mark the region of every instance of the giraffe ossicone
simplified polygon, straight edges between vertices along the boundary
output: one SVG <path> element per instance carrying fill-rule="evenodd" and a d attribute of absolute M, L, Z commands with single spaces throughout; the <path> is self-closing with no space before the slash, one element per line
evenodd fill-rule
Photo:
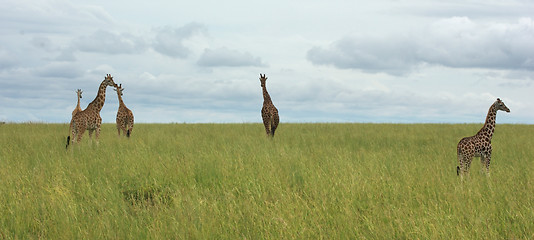
<path fill-rule="evenodd" d="M 495 123 L 497 111 L 501 110 L 509 113 L 510 110 L 501 99 L 498 98 L 489 108 L 484 126 L 473 136 L 462 138 L 457 145 L 457 155 L 459 166 L 457 166 L 457 175 L 462 175 L 468 172 L 473 157 L 480 157 L 481 163 L 485 166 L 486 172 L 489 173 L 489 169 L 491 158 L 492 148 L 491 141 L 495 128 Z"/>

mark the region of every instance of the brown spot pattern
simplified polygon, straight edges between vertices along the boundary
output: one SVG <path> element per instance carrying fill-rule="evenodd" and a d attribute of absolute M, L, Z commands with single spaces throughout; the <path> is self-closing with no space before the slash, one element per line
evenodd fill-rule
<path fill-rule="evenodd" d="M 457 173 L 460 174 L 468 173 L 473 157 L 479 157 L 487 172 L 489 172 L 489 165 L 490 167 L 492 148 L 491 141 L 495 128 L 496 113 L 499 110 L 510 112 L 510 111 L 499 98 L 489 108 L 485 124 L 475 136 L 466 137 L 461 139 L 457 146 L 457 156 L 459 165 Z"/>
<path fill-rule="evenodd" d="M 107 86 L 116 86 L 111 75 L 107 74 L 105 78 L 100 85 L 97 95 L 93 101 L 88 105 L 86 109 L 78 113 L 72 117 L 70 124 L 70 128 L 72 136 L 71 140 L 73 143 L 81 141 L 83 135 L 86 129 L 88 132 L 91 139 L 93 131 L 96 131 L 96 135 L 95 137 L 98 142 L 102 120 L 100 113 L 105 101 L 105 93 Z"/>
<path fill-rule="evenodd" d="M 274 137 L 275 131 L 277 129 L 279 122 L 279 117 L 277 108 L 273 104 L 269 94 L 268 93 L 266 87 L 266 82 L 267 78 L 264 73 L 263 77 L 260 73 L 260 81 L 263 92 L 263 96 L 264 100 L 263 105 L 261 111 L 263 122 L 267 136 Z"/>

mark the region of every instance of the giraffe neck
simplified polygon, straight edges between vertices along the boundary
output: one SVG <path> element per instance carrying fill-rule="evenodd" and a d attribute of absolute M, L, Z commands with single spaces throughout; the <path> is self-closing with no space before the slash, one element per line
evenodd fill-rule
<path fill-rule="evenodd" d="M 483 135 L 491 140 L 493 134 L 495 129 L 496 111 L 496 109 L 494 105 L 493 105 L 489 108 L 488 112 L 484 126 L 481 129 L 478 133 L 478 135 Z"/>
<path fill-rule="evenodd" d="M 267 103 L 272 103 L 269 93 L 267 91 L 266 86 L 261 87 L 263 88 L 263 92 L 264 104 Z"/>
<path fill-rule="evenodd" d="M 88 106 L 86 109 L 90 109 L 97 112 L 100 112 L 104 104 L 105 100 L 106 91 L 107 83 L 106 85 L 103 81 L 100 85 L 97 96 L 96 97 Z"/>
<path fill-rule="evenodd" d="M 122 97 L 120 93 L 118 93 L 119 107 L 125 107 L 125 104 L 123 102 Z"/>
<path fill-rule="evenodd" d="M 76 108 L 80 108 L 80 96 L 78 93 L 77 106 Z"/>

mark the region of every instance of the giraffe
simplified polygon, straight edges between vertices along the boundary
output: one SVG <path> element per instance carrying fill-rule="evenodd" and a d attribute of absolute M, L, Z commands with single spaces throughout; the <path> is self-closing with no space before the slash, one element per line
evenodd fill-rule
<path fill-rule="evenodd" d="M 263 106 L 261 110 L 263 122 L 267 136 L 274 137 L 275 131 L 278 126 L 279 122 L 279 117 L 277 108 L 273 104 L 269 94 L 268 93 L 266 87 L 266 82 L 267 78 L 264 73 L 263 75 L 260 72 L 260 80 L 261 86 L 263 90 L 263 96 L 264 100 L 263 102 Z"/>
<path fill-rule="evenodd" d="M 88 105 L 86 109 L 78 113 L 72 117 L 70 124 L 69 131 L 71 131 L 73 143 L 81 141 L 83 135 L 85 130 L 89 130 L 89 137 L 92 138 L 92 134 L 96 129 L 96 137 L 97 143 L 100 132 L 100 129 L 102 121 L 100 114 L 100 112 L 105 102 L 105 98 L 106 90 L 107 86 L 116 86 L 111 75 L 107 74 L 105 78 L 100 85 L 97 95 L 93 101 Z M 70 134 L 67 138 L 66 148 L 68 148 L 70 141 Z"/>
<path fill-rule="evenodd" d="M 76 94 L 77 92 L 77 105 L 75 109 L 74 109 L 72 113 L 72 117 L 75 117 L 73 116 L 77 114 L 76 113 L 83 111 L 82 110 L 80 106 L 80 100 L 82 97 L 82 91 L 81 89 L 77 89 Z"/>
<path fill-rule="evenodd" d="M 123 101 L 122 97 L 124 88 L 122 88 L 122 84 L 115 86 L 114 90 L 117 92 L 119 102 L 119 106 L 116 119 L 116 123 L 119 137 L 122 129 L 124 135 L 125 135 L 129 138 L 131 134 L 133 127 L 134 122 L 134 118 L 133 114 L 131 110 L 127 108 Z"/>
<path fill-rule="evenodd" d="M 497 111 L 500 110 L 505 111 L 509 114 L 510 110 L 498 97 L 497 100 L 490 106 L 484 126 L 480 129 L 476 135 L 461 139 L 457 146 L 457 154 L 459 166 L 457 166 L 457 175 L 464 174 L 468 172 L 473 157 L 480 157 L 481 162 L 485 167 L 488 174 L 491 158 L 492 148 L 491 141 L 495 128 L 495 123 Z"/>

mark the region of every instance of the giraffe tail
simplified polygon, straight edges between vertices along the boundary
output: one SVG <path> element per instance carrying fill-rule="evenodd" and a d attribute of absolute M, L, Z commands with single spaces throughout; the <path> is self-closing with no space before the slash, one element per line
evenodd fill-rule
<path fill-rule="evenodd" d="M 73 125 L 73 120 L 71 120 L 69 127 L 69 132 L 67 137 L 66 148 L 67 150 L 70 143 L 71 137 L 72 136 L 70 136 Z"/>
<path fill-rule="evenodd" d="M 130 136 L 130 130 L 128 128 L 126 135 L 129 139 Z"/>

